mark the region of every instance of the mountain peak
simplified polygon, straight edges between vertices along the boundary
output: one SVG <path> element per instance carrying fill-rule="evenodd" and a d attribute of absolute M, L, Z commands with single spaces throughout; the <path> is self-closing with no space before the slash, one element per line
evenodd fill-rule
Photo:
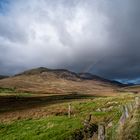
<path fill-rule="evenodd" d="M 50 72 L 59 73 L 68 72 L 66 73 L 77 74 L 66 69 L 51 69 L 44 67 L 38 67 L 40 68 L 36 68 L 28 70 L 16 75 L 16 76 L 19 75 L 33 75 L 40 74 L 46 72 Z"/>

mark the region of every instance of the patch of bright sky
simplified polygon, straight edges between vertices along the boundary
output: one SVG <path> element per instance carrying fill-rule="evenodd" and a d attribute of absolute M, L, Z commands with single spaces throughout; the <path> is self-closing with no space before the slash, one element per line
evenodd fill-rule
<path fill-rule="evenodd" d="M 115 79 L 115 80 L 125 84 L 140 84 L 140 78 L 135 79 L 131 80 L 125 79 L 121 80 L 119 79 Z"/>
<path fill-rule="evenodd" d="M 9 4 L 10 4 L 10 1 L 8 0 L 0 0 L 0 14 L 4 14 L 7 13 Z"/>

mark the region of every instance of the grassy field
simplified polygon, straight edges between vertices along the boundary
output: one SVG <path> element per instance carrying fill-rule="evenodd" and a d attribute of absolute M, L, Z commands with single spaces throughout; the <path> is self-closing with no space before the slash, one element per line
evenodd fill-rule
<path fill-rule="evenodd" d="M 25 107 L 17 107 L 14 111 L 12 107 L 7 110 L 2 111 L 0 114 L 0 136 L 1 140 L 47 140 L 58 140 L 71 139 L 71 140 L 75 139 L 81 135 L 84 127 L 83 123 L 86 118 L 91 114 L 92 115 L 91 120 L 91 124 L 97 124 L 103 122 L 107 124 L 110 122 L 112 123 L 111 127 L 107 127 L 107 139 L 113 140 L 112 137 L 116 135 L 117 131 L 118 123 L 121 113 L 122 106 L 134 100 L 134 94 L 120 94 L 115 97 L 89 97 L 81 95 L 74 96 L 75 97 L 79 97 L 74 99 L 73 96 L 67 97 L 63 96 L 57 96 L 57 98 L 47 97 L 43 100 L 38 97 L 37 96 L 32 104 L 35 103 L 39 106 L 31 106 L 23 102 L 22 106 L 27 105 L 28 109 Z M 19 104 L 21 100 L 33 98 L 31 94 L 30 97 L 26 97 L 26 94 L 25 97 L 23 96 L 16 100 Z M 71 118 L 68 118 L 68 103 L 71 103 Z M 59 99 L 55 102 L 54 104 L 53 99 Z M 52 104 L 48 103 L 51 98 Z M 40 102 L 36 102 L 38 98 Z M 41 101 L 44 104 L 40 104 Z M 2 106 L 5 107 L 7 106 Z"/>
<path fill-rule="evenodd" d="M 66 116 L 54 116 L 50 117 L 36 120 L 30 120 L 18 121 L 11 124 L 5 125 L 4 124 L 0 126 L 0 136 L 2 139 L 3 140 L 13 140 L 18 139 L 23 140 L 21 139 L 28 140 L 38 140 L 42 139 L 46 140 L 62 140 L 71 136 L 72 133 L 74 133 L 75 129 L 78 128 L 82 127 L 81 123 L 78 118 L 73 118 L 68 120 Z"/>

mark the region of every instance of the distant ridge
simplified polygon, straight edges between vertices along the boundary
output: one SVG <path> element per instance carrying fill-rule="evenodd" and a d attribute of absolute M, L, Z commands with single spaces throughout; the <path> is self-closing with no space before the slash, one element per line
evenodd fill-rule
<path fill-rule="evenodd" d="M 64 69 L 51 69 L 43 67 L 38 67 L 40 68 L 37 68 L 25 71 L 22 73 L 16 75 L 14 76 L 23 75 L 29 75 L 40 74 L 44 72 L 50 72 L 59 73 L 63 72 L 70 73 L 76 76 L 79 76 L 74 72 L 72 72 L 68 70 Z"/>
<path fill-rule="evenodd" d="M 114 84 L 120 86 L 125 86 L 125 85 L 117 81 L 113 80 L 109 80 L 96 75 L 94 75 L 90 73 L 78 73 L 72 72 L 66 69 L 51 69 L 43 67 L 38 67 L 40 68 L 37 68 L 25 71 L 22 73 L 16 75 L 16 76 L 23 75 L 32 75 L 39 74 L 47 72 L 51 72 L 55 73 L 58 77 L 59 78 L 63 78 L 74 80 L 74 78 L 78 78 L 82 80 L 94 80 L 106 82 L 112 84 Z"/>
<path fill-rule="evenodd" d="M 117 81 L 113 80 L 106 79 L 102 77 L 95 75 L 94 75 L 90 73 L 79 73 L 79 76 L 84 79 L 93 80 L 97 80 L 107 82 L 118 85 L 119 86 L 125 86 L 125 85 Z"/>

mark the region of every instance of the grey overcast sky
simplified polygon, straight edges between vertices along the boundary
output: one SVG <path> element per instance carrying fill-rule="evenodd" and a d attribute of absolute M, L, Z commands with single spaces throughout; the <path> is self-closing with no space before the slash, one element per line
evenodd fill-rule
<path fill-rule="evenodd" d="M 73 71 L 82 72 L 88 72 L 112 79 L 131 80 L 139 82 L 140 74 L 140 0 L 0 0 L 0 74 L 14 74 L 30 68 L 44 66 L 50 68 L 65 68 Z"/>

